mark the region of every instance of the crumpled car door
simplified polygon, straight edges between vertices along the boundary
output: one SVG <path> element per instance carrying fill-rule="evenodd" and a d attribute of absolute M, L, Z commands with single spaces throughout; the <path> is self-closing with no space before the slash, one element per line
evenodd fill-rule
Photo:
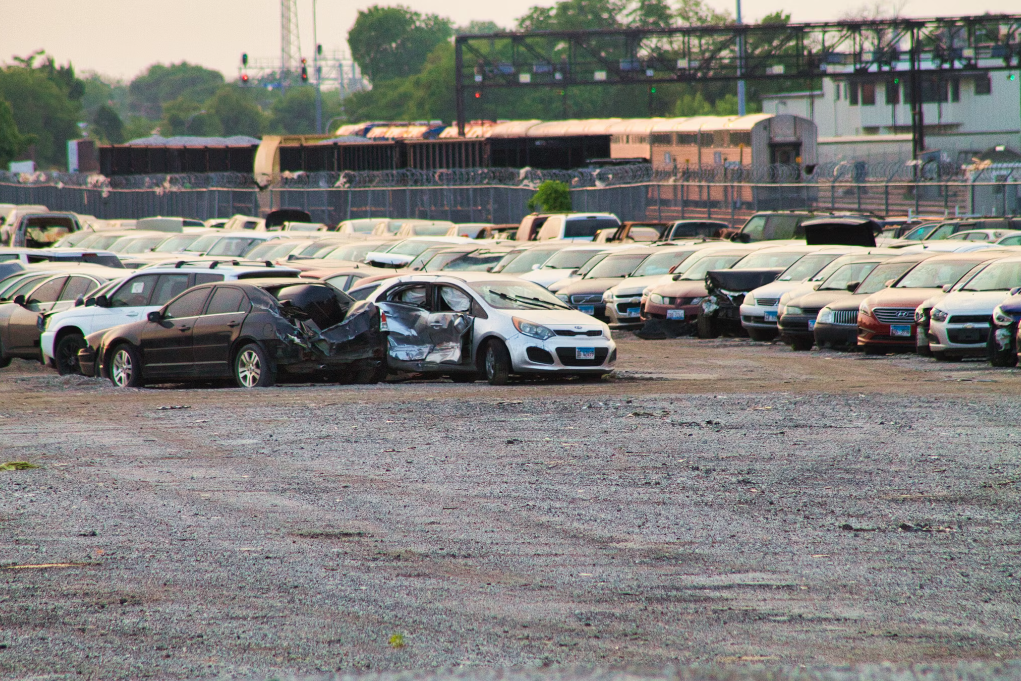
<path fill-rule="evenodd" d="M 459 364 L 462 360 L 462 340 L 472 327 L 473 318 L 463 313 L 432 313 L 419 307 L 392 302 L 375 303 L 386 316 L 388 335 L 388 358 L 394 367 L 404 365 L 408 368 L 418 370 L 434 364 Z"/>

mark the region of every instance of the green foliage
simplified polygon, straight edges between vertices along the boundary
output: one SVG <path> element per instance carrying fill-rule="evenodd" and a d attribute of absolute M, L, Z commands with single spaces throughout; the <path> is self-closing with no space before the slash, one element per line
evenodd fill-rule
<path fill-rule="evenodd" d="M 157 121 L 153 121 L 140 116 L 131 116 L 124 125 L 123 135 L 125 141 L 148 137 L 152 135 L 154 130 L 158 128 L 159 124 Z"/>
<path fill-rule="evenodd" d="M 163 117 L 160 123 L 160 134 L 165 137 L 180 136 L 216 136 L 221 134 L 222 128 L 218 119 L 207 111 L 196 101 L 186 97 L 180 97 L 163 105 Z"/>
<path fill-rule="evenodd" d="M 474 20 L 465 25 L 456 29 L 455 33 L 459 35 L 488 34 L 502 32 L 507 30 L 492 21 Z"/>
<path fill-rule="evenodd" d="M 528 209 L 534 212 L 570 212 L 572 208 L 569 186 L 563 182 L 548 180 L 540 184 L 536 192 L 529 200 L 527 204 Z"/>
<path fill-rule="evenodd" d="M 519 30 L 575 30 L 609 28 L 616 28 L 620 26 L 620 20 L 627 8 L 626 3 L 621 0 L 562 0 L 551 7 L 536 6 L 518 20 Z"/>
<path fill-rule="evenodd" d="M 15 64 L 0 69 L 0 98 L 12 104 L 11 109 L 18 131 L 22 134 L 34 136 L 35 160 L 43 168 L 66 166 L 66 142 L 80 137 L 79 123 L 82 114 L 81 99 L 84 93 L 84 83 L 76 78 L 70 65 L 59 67 L 48 56 L 39 66 L 35 63 L 43 54 L 37 53 L 25 58 L 15 58 Z"/>
<path fill-rule="evenodd" d="M 40 468 L 40 466 L 24 461 L 11 461 L 0 464 L 0 471 L 20 471 Z"/>
<path fill-rule="evenodd" d="M 272 104 L 268 129 L 275 134 L 314 134 L 316 129 L 315 103 L 316 93 L 313 86 L 290 87 L 286 93 Z M 343 108 L 338 92 L 334 91 L 322 92 L 322 122 L 324 126 L 333 118 L 341 115 Z"/>
<path fill-rule="evenodd" d="M 121 144 L 124 140 L 124 124 L 117 112 L 110 105 L 102 104 L 95 111 L 92 116 L 93 132 L 92 136 L 97 137 L 102 141 L 112 144 Z"/>
<path fill-rule="evenodd" d="M 453 33 L 451 21 L 436 15 L 423 15 L 404 6 L 384 7 L 375 5 L 366 10 L 360 10 L 354 25 L 349 32 L 348 41 L 352 55 L 366 76 L 374 83 L 408 77 L 418 72 L 426 61 L 429 54 L 441 43 L 449 40 Z"/>
<path fill-rule="evenodd" d="M 22 135 L 19 131 L 10 106 L 6 101 L 0 99 L 0 169 L 6 169 L 11 161 L 16 160 L 28 147 L 34 140 L 33 136 Z"/>
<path fill-rule="evenodd" d="M 129 104 L 132 113 L 142 115 L 152 119 L 159 118 L 163 112 L 163 104 L 183 98 L 202 103 L 211 97 L 225 82 L 223 75 L 218 72 L 185 62 L 168 66 L 158 64 L 152 65 L 146 73 L 136 78 L 129 86 Z"/>
<path fill-rule="evenodd" d="M 222 133 L 227 136 L 240 135 L 259 137 L 264 126 L 264 115 L 261 110 L 247 95 L 241 88 L 225 85 L 219 89 L 216 93 L 206 104 L 206 108 L 211 116 L 218 119 Z"/>
<path fill-rule="evenodd" d="M 405 647 L 404 635 L 397 633 L 390 636 L 389 640 L 389 644 L 392 648 L 399 649 Z"/>

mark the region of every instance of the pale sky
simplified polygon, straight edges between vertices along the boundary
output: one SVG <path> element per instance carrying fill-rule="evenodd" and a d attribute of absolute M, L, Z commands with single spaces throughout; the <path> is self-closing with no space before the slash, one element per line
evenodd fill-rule
<path fill-rule="evenodd" d="M 12 56 L 24 56 L 42 47 L 62 63 L 71 60 L 79 72 L 93 71 L 129 80 L 155 62 L 174 63 L 184 60 L 222 71 L 229 80 L 237 77 L 241 52 L 247 52 L 251 59 L 277 57 L 280 49 L 280 0 L 0 0 L 0 63 L 10 63 Z M 405 0 L 404 4 L 424 13 L 438 13 L 462 25 L 472 20 L 491 20 L 508 28 L 534 4 L 552 5 L 551 0 Z M 875 4 L 876 0 L 743 0 L 744 21 L 750 22 L 779 9 L 790 12 L 794 21 L 821 21 L 837 19 L 858 7 Z M 375 4 L 401 4 L 384 0 L 317 0 L 319 39 L 326 51 L 347 50 L 346 35 L 359 10 Z M 966 3 L 955 0 L 908 0 L 901 14 L 909 16 L 929 16 L 1018 12 L 1021 8 L 1020 0 L 976 0 Z M 302 52 L 312 57 L 312 0 L 298 0 Z M 706 0 L 712 7 L 734 11 L 734 0 Z"/>

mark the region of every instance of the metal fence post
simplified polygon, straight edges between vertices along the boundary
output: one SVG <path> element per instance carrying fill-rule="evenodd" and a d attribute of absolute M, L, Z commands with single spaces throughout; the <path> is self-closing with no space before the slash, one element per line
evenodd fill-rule
<path fill-rule="evenodd" d="M 887 216 L 889 215 L 889 179 L 884 181 L 884 215 Z"/>

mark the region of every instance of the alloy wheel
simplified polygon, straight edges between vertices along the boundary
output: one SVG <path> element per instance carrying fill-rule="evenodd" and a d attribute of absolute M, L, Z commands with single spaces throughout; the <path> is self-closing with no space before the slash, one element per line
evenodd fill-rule
<path fill-rule="evenodd" d="M 496 371 L 496 357 L 492 345 L 488 345 L 485 357 L 485 366 L 487 378 L 491 379 L 494 375 Z"/>
<path fill-rule="evenodd" d="M 114 355 L 111 372 L 114 384 L 119 387 L 124 387 L 129 385 L 134 373 L 134 368 L 132 358 L 126 349 L 120 348 Z"/>
<path fill-rule="evenodd" d="M 238 380 L 244 387 L 249 388 L 254 387 L 260 380 L 262 373 L 262 369 L 260 359 L 257 353 L 252 349 L 245 349 L 238 358 L 237 368 Z"/>

